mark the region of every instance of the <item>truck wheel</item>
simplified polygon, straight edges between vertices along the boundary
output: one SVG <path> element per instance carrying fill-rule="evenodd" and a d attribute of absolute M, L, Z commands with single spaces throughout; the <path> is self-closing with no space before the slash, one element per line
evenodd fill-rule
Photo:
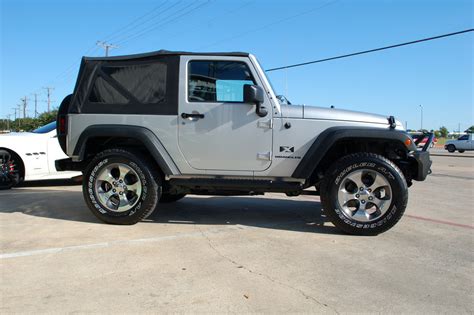
<path fill-rule="evenodd" d="M 328 170 L 321 186 L 321 202 L 325 213 L 335 226 L 347 233 L 359 235 L 375 235 L 387 231 L 397 223 L 404 213 L 408 199 L 408 189 L 406 181 L 402 172 L 394 163 L 380 155 L 369 153 L 356 153 L 344 157 L 339 160 Z"/>
<path fill-rule="evenodd" d="M 160 198 L 159 202 L 162 203 L 168 203 L 175 202 L 185 197 L 187 195 L 185 194 L 175 194 L 163 193 Z"/>
<path fill-rule="evenodd" d="M 452 153 L 455 152 L 456 149 L 454 145 L 450 144 L 447 146 L 447 148 L 448 152 Z"/>
<path fill-rule="evenodd" d="M 87 205 L 95 216 L 102 221 L 107 223 L 129 225 L 137 223 L 151 214 L 156 209 L 161 191 L 161 180 L 155 167 L 143 156 L 139 153 L 122 149 L 109 149 L 100 153 L 91 161 L 84 175 L 83 184 L 83 192 Z"/>
<path fill-rule="evenodd" d="M 464 153 L 466 151 L 464 150 L 458 150 L 459 153 Z"/>

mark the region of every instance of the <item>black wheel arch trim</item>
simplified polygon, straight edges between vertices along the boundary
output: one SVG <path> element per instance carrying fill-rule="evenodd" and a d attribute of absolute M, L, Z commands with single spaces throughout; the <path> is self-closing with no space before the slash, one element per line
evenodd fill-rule
<path fill-rule="evenodd" d="M 337 141 L 348 139 L 374 139 L 398 141 L 402 143 L 403 147 L 407 148 L 407 152 L 416 151 L 416 148 L 413 142 L 407 147 L 404 143 L 409 136 L 406 132 L 392 129 L 383 129 L 367 127 L 331 127 L 322 132 L 314 141 L 309 149 L 294 171 L 291 177 L 298 178 L 309 178 L 318 166 L 318 165 L 326 154 Z"/>
<path fill-rule="evenodd" d="M 84 159 L 86 151 L 86 145 L 89 139 L 96 137 L 121 137 L 132 138 L 143 143 L 165 175 L 179 175 L 180 173 L 170 156 L 161 142 L 153 132 L 147 128 L 139 126 L 133 126 L 112 124 L 102 125 L 89 125 L 81 134 L 74 148 L 73 155 L 79 162 Z"/>

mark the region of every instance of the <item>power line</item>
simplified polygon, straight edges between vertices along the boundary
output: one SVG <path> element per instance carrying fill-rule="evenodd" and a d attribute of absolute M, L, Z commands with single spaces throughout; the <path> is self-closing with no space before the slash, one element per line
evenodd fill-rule
<path fill-rule="evenodd" d="M 178 19 L 189 14 L 194 13 L 198 9 L 210 3 L 212 0 L 208 0 L 208 1 L 197 5 L 193 7 L 192 3 L 179 10 L 172 13 L 172 15 L 167 17 L 164 21 L 160 21 L 157 23 L 153 24 L 146 28 L 136 34 L 133 34 L 127 38 L 123 39 L 120 43 L 122 45 L 127 42 L 134 40 L 160 27 L 162 27 L 173 22 Z M 189 10 L 185 10 L 189 8 Z"/>
<path fill-rule="evenodd" d="M 208 24 L 214 22 L 217 20 L 223 20 L 223 19 L 227 21 L 226 16 L 234 13 L 239 11 L 240 10 L 253 4 L 255 3 L 252 1 L 247 1 L 249 2 L 244 2 L 242 5 L 235 7 L 232 9 L 219 14 L 207 19 L 200 18 L 200 23 L 194 24 L 193 23 L 193 28 L 198 28 L 201 26 L 210 25 Z M 188 34 L 188 31 L 179 31 L 181 32 L 168 33 L 167 37 L 170 38 L 176 38 L 183 35 L 184 34 Z M 148 47 L 149 42 L 146 46 L 141 45 L 141 48 L 146 47 Z M 140 49 L 137 50 L 140 51 Z"/>
<path fill-rule="evenodd" d="M 280 70 L 297 67 L 328 61 L 360 55 L 379 51 L 384 50 L 395 48 L 403 46 L 415 44 L 428 41 L 444 38 L 474 31 L 474 29 L 467 29 L 465 30 L 436 36 L 407 42 L 378 48 L 363 51 L 332 57 L 311 61 L 295 64 L 273 68 L 264 71 L 268 72 Z"/>
<path fill-rule="evenodd" d="M 143 31 L 146 27 L 150 26 L 149 22 L 154 22 L 158 18 L 168 11 L 176 7 L 180 5 L 181 1 L 177 1 L 168 5 L 163 9 L 144 20 L 140 20 L 140 23 L 133 25 L 130 27 L 124 27 L 124 31 L 117 34 L 106 40 L 111 41 L 119 42 L 134 36 L 139 32 Z M 156 8 L 151 11 L 152 13 L 154 11 L 159 8 Z M 133 33 L 132 31 L 136 29 L 139 29 Z M 177 9 L 176 12 L 177 12 L 181 9 Z M 163 5 L 167 4 L 165 2 Z M 145 24 L 149 24 L 148 26 Z M 142 28 L 140 27 L 145 26 Z"/>
<path fill-rule="evenodd" d="M 115 40 L 114 38 L 118 35 L 123 35 L 123 33 L 127 28 L 131 28 L 125 32 L 128 32 L 136 27 L 137 22 L 143 22 L 138 24 L 139 25 L 144 23 L 143 18 L 144 18 L 150 15 L 162 7 L 166 4 L 167 4 L 168 0 L 166 0 L 146 13 L 136 18 L 129 23 L 110 34 L 104 37 L 104 40 L 107 41 Z M 161 11 L 157 14 L 159 15 L 163 12 Z M 152 19 L 157 16 L 153 15 Z M 149 19 L 145 20 L 148 21 Z"/>
<path fill-rule="evenodd" d="M 208 45 L 202 46 L 193 50 L 199 50 L 214 46 L 218 44 L 244 36 L 248 34 L 253 34 L 268 28 L 274 25 L 282 23 L 296 18 L 302 16 L 310 14 L 314 12 L 322 9 L 339 1 L 340 0 L 330 0 L 310 10 L 306 10 L 297 14 L 290 16 L 288 16 L 270 23 L 256 28 L 255 27 L 241 33 L 225 38 L 219 40 L 212 43 Z"/>

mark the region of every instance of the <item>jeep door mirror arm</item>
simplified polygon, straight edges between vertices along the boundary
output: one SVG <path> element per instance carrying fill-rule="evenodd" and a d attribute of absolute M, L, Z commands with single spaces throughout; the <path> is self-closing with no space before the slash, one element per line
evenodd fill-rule
<path fill-rule="evenodd" d="M 256 113 L 259 117 L 263 117 L 267 116 L 268 112 L 264 106 L 261 105 L 264 101 L 264 93 L 263 89 L 259 86 L 255 85 L 245 84 L 244 87 L 244 102 L 247 103 L 255 103 L 256 105 Z"/>

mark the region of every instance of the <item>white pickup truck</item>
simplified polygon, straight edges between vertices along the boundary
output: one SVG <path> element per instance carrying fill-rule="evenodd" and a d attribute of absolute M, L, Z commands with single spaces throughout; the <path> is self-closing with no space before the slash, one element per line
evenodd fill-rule
<path fill-rule="evenodd" d="M 455 152 L 456 150 L 460 153 L 462 153 L 467 150 L 474 150 L 474 146 L 473 135 L 472 133 L 468 134 L 463 135 L 456 140 L 450 140 L 445 143 L 445 147 L 444 148 L 450 152 Z"/>

